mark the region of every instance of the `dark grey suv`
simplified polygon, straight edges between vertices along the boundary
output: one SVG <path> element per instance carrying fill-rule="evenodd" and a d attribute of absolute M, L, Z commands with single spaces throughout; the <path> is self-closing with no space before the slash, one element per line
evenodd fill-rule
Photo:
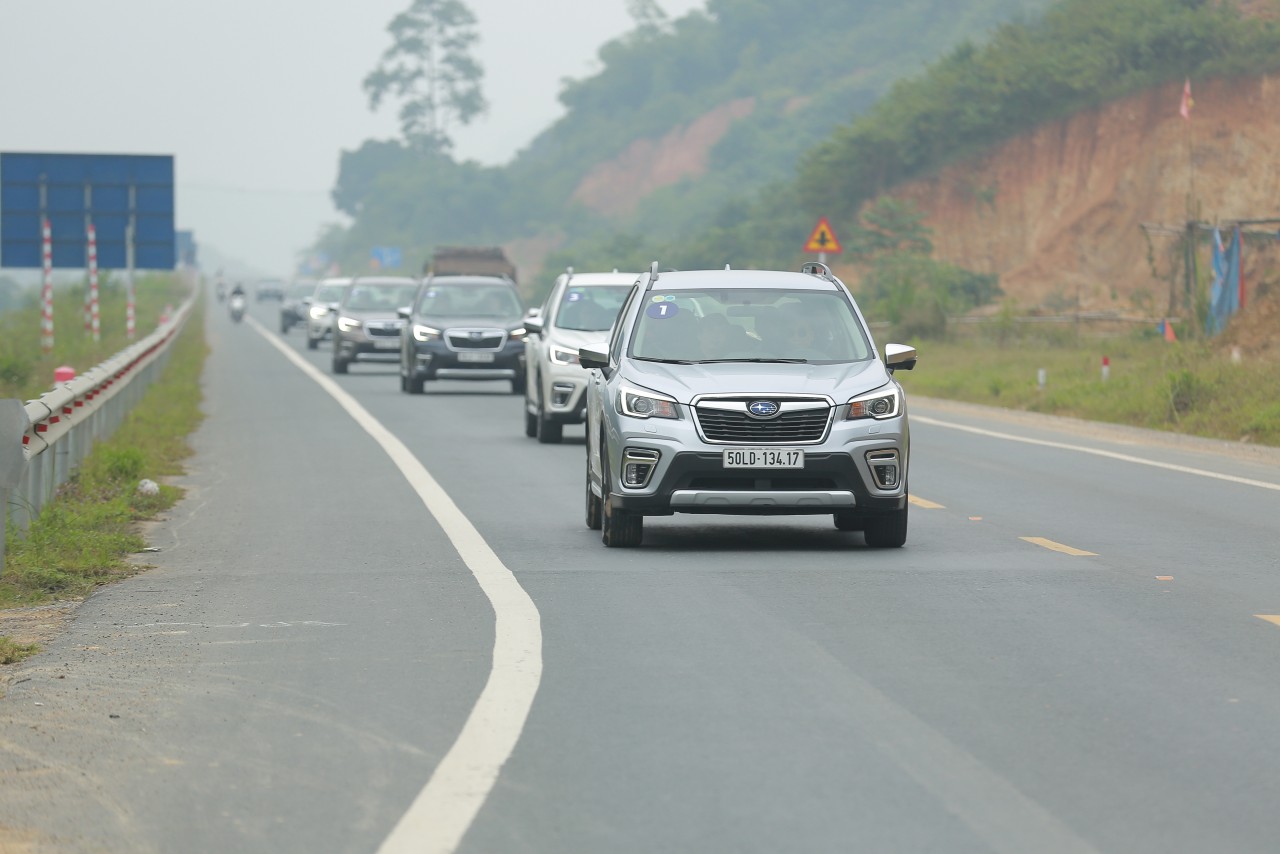
<path fill-rule="evenodd" d="M 401 389 L 412 394 L 421 394 L 427 381 L 439 379 L 502 380 L 511 382 L 512 393 L 524 394 L 526 380 L 523 320 L 525 309 L 513 281 L 504 277 L 472 276 L 432 276 L 422 282 L 412 307 L 401 314 L 407 322 L 401 336 Z"/>

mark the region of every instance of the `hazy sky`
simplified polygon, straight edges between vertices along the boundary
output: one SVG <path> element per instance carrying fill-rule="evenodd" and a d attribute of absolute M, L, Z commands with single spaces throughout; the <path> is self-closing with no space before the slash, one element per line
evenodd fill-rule
<path fill-rule="evenodd" d="M 289 273 L 297 251 L 309 242 L 323 223 L 340 219 L 329 201 L 340 149 L 357 147 L 364 139 L 396 135 L 395 107 L 371 114 L 360 84 L 389 42 L 386 25 L 410 0 L 0 0 L 0 151 L 172 154 L 176 156 L 178 227 L 195 229 L 197 239 L 268 272 Z M 484 88 L 491 105 L 488 116 L 455 133 L 455 155 L 491 163 L 505 162 L 562 112 L 556 97 L 563 77 L 583 77 L 598 67 L 596 52 L 605 41 L 630 29 L 624 0 L 466 0 L 479 20 L 482 40 L 476 52 L 486 70 Z M 672 18 L 703 5 L 701 0 L 658 0 Z"/>

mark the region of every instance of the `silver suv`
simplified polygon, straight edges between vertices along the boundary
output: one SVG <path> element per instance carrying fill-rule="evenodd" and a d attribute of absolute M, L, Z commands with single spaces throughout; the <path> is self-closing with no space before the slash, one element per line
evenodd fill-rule
<path fill-rule="evenodd" d="M 585 421 L 587 374 L 579 364 L 578 350 L 584 347 L 604 349 L 611 329 L 625 298 L 640 277 L 635 273 L 575 273 L 571 268 L 558 277 L 539 316 L 526 318 L 525 356 L 528 379 L 526 386 L 524 423 L 526 436 L 536 437 L 541 444 L 561 442 L 564 424 L 579 424 Z"/>
<path fill-rule="evenodd" d="M 418 287 L 418 280 L 406 277 L 357 277 L 346 291 L 334 315 L 332 369 L 335 374 L 347 374 L 349 365 L 363 357 L 382 357 L 390 361 L 398 361 L 401 344 L 401 331 L 405 322 L 398 314 L 399 309 L 413 303 Z"/>
<path fill-rule="evenodd" d="M 840 531 L 862 530 L 869 547 L 901 547 L 907 538 L 909 435 L 905 396 L 892 371 L 914 369 L 916 350 L 890 343 L 881 362 L 864 318 L 844 285 L 823 264 L 806 264 L 801 273 L 723 270 L 658 274 L 656 263 L 631 291 L 617 321 L 607 351 L 583 348 L 579 354 L 581 366 L 592 369 L 588 392 L 586 519 L 589 528 L 601 530 L 606 547 L 632 547 L 642 542 L 644 516 L 684 513 L 765 515 L 829 514 Z"/>

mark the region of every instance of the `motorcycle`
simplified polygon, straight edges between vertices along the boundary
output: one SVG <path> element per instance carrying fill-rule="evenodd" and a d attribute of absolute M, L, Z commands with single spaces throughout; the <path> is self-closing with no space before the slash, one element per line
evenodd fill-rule
<path fill-rule="evenodd" d="M 236 293 L 231 296 L 228 307 L 231 319 L 238 324 L 241 321 L 245 313 L 247 306 L 247 301 L 244 295 Z"/>

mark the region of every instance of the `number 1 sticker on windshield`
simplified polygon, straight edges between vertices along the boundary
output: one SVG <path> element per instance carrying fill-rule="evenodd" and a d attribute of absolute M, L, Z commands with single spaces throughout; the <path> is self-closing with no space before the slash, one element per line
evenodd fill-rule
<path fill-rule="evenodd" d="M 657 319 L 666 319 L 674 316 L 679 313 L 679 308 L 674 302 L 663 302 L 651 304 L 647 309 L 646 313 L 649 317 Z"/>

